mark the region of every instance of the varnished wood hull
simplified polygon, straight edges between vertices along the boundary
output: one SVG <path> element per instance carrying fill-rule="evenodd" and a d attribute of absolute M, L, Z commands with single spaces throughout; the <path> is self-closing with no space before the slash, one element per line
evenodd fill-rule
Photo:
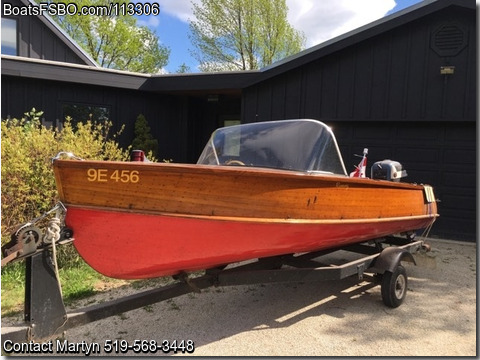
<path fill-rule="evenodd" d="M 437 215 L 436 202 L 427 200 L 423 186 L 372 180 L 243 167 L 166 164 L 149 164 L 134 162 L 103 162 L 56 160 L 54 166 L 56 179 L 61 200 L 67 207 L 66 224 L 74 230 L 76 247 L 81 256 L 96 270 L 108 276 L 128 279 L 154 277 L 213 267 L 247 259 L 332 248 L 396 233 L 420 229 L 431 225 Z"/>

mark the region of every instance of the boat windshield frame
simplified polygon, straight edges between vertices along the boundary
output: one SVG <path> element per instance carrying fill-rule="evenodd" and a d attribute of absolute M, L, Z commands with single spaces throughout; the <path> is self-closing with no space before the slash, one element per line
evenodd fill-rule
<path fill-rule="evenodd" d="M 281 120 L 243 124 L 219 128 L 213 132 L 196 164 L 227 166 L 233 165 L 287 170 L 336 175 L 348 176 L 338 144 L 330 127 L 318 120 L 306 119 L 297 119 L 293 120 Z"/>

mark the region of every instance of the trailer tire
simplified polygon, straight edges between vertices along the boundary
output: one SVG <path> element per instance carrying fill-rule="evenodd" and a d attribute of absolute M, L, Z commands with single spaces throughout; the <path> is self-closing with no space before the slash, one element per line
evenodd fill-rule
<path fill-rule="evenodd" d="M 395 308 L 401 305 L 406 297 L 407 289 L 407 277 L 405 268 L 401 265 L 398 265 L 394 271 L 394 272 L 387 271 L 383 274 L 381 287 L 381 291 L 382 297 L 384 304 L 390 307 Z"/>

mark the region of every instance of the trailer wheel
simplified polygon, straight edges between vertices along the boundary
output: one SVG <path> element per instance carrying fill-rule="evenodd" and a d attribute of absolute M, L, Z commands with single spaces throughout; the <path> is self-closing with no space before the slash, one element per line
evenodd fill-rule
<path fill-rule="evenodd" d="M 401 305 L 406 297 L 407 289 L 407 277 L 405 268 L 402 265 L 398 265 L 394 272 L 387 271 L 383 274 L 381 288 L 382 297 L 384 304 L 390 307 L 395 308 Z"/>

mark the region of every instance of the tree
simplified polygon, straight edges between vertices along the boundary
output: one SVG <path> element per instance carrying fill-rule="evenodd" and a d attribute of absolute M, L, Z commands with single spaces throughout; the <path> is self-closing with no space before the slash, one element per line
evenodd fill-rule
<path fill-rule="evenodd" d="M 196 50 L 191 53 L 200 63 L 200 69 L 204 71 L 239 70 L 259 69 L 300 51 L 305 47 L 305 37 L 303 33 L 294 29 L 287 21 L 288 8 L 285 0 L 200 0 L 199 4 L 192 2 L 194 18 L 190 23 L 190 39 Z"/>
<path fill-rule="evenodd" d="M 54 16 L 54 18 L 60 25 L 99 65 L 103 67 L 142 73 L 156 73 L 167 64 L 170 53 L 170 49 L 164 46 L 159 45 L 158 38 L 147 26 L 137 26 L 137 19 L 129 15 L 124 16 L 106 15 L 95 16 L 91 15 L 68 15 Z M 107 0 L 79 0 L 75 2 L 77 9 L 87 6 L 96 6 L 97 12 L 101 9 L 107 9 L 111 1 Z M 117 9 L 123 4 L 128 4 L 128 1 L 116 3 Z M 50 0 L 57 3 L 63 0 Z"/>
<path fill-rule="evenodd" d="M 158 149 L 158 140 L 154 139 L 150 131 L 151 130 L 146 119 L 143 114 L 139 114 L 136 120 L 134 129 L 135 137 L 131 145 L 133 150 L 142 150 L 151 157 L 156 157 Z"/>
<path fill-rule="evenodd" d="M 184 63 L 182 63 L 178 68 L 176 72 L 177 73 L 190 73 L 191 71 L 190 67 Z"/>

